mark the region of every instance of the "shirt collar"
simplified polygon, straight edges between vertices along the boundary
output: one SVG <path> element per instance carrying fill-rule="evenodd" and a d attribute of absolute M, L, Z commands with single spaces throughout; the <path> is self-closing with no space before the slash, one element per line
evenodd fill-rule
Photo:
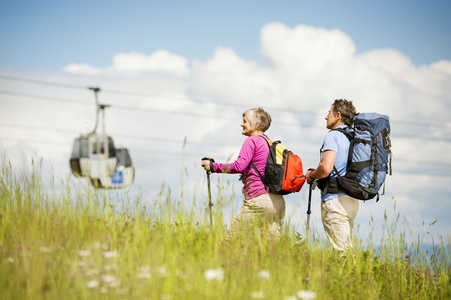
<path fill-rule="evenodd" d="M 348 125 L 344 124 L 342 125 L 340 125 L 335 128 L 348 128 Z"/>

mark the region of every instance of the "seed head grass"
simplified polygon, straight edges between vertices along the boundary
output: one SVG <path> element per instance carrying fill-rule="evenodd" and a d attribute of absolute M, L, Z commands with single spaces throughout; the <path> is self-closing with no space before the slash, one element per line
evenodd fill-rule
<path fill-rule="evenodd" d="M 227 183 L 221 188 L 213 210 L 213 224 L 210 224 L 209 211 L 204 209 L 205 198 L 192 192 L 182 194 L 178 200 L 164 187 L 156 201 L 145 201 L 141 198 L 130 199 L 127 191 L 104 192 L 82 185 L 74 185 L 68 180 L 59 179 L 57 189 L 53 178 L 46 182 L 35 163 L 30 174 L 13 172 L 11 165 L 3 163 L 0 169 L 0 287 L 3 299 L 411 299 L 451 299 L 451 290 L 448 241 L 441 240 L 436 244 L 432 255 L 426 255 L 413 245 L 407 245 L 404 232 L 387 217 L 380 246 L 355 238 L 355 249 L 344 257 L 333 250 L 327 242 L 313 238 L 316 228 L 309 237 L 296 231 L 290 220 L 286 220 L 280 237 L 276 239 L 268 234 L 267 228 L 249 225 L 242 233 L 230 237 L 223 224 L 227 202 L 235 200 L 226 193 Z"/>

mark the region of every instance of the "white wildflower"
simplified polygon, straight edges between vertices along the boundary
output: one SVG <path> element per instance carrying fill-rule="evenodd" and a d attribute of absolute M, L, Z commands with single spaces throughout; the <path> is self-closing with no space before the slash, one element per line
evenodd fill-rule
<path fill-rule="evenodd" d="M 268 271 L 263 270 L 259 272 L 258 275 L 259 278 L 265 279 L 269 280 L 270 279 L 270 275 L 269 271 Z"/>
<path fill-rule="evenodd" d="M 81 268 L 85 266 L 85 262 L 81 261 L 79 261 L 78 263 L 77 261 L 77 266 Z"/>
<path fill-rule="evenodd" d="M 119 282 L 115 276 L 109 275 L 104 275 L 101 277 L 101 281 L 105 283 L 109 288 L 113 287 L 117 287 L 119 286 Z"/>
<path fill-rule="evenodd" d="M 302 299 L 304 300 L 308 300 L 315 299 L 317 295 L 316 294 L 316 293 L 311 291 L 301 290 L 302 291 L 298 291 L 297 296 Z"/>
<path fill-rule="evenodd" d="M 167 271 L 165 267 L 166 266 L 161 266 L 158 270 L 158 273 L 159 277 L 165 277 L 169 275 L 167 275 Z"/>
<path fill-rule="evenodd" d="M 297 297 L 295 296 L 287 296 L 283 299 L 286 300 L 297 300 Z"/>
<path fill-rule="evenodd" d="M 104 268 L 105 271 L 117 270 L 118 269 L 117 265 L 113 264 L 107 264 L 109 265 L 105 265 Z"/>
<path fill-rule="evenodd" d="M 137 278 L 140 279 L 149 279 L 151 276 L 149 272 L 140 272 L 137 274 Z"/>
<path fill-rule="evenodd" d="M 150 270 L 150 266 L 141 266 L 143 267 L 138 267 L 138 271 L 137 276 L 138 279 L 149 279 L 151 277 Z"/>
<path fill-rule="evenodd" d="M 11 264 L 13 264 L 15 262 L 14 259 L 15 258 L 10 257 L 6 259 L 7 262 Z"/>
<path fill-rule="evenodd" d="M 89 281 L 87 285 L 88 288 L 94 288 L 98 286 L 99 284 L 99 282 L 95 280 L 91 280 L 93 281 Z"/>
<path fill-rule="evenodd" d="M 169 300 L 173 298 L 174 297 L 170 294 L 162 294 L 160 297 L 161 300 Z"/>
<path fill-rule="evenodd" d="M 251 292 L 250 295 L 251 298 L 260 299 L 264 298 L 265 296 L 264 292 L 262 291 L 254 291 L 256 292 Z"/>
<path fill-rule="evenodd" d="M 53 251 L 53 249 L 48 247 L 40 247 L 40 251 L 44 253 L 52 253 Z"/>
<path fill-rule="evenodd" d="M 118 253 L 115 251 L 108 251 L 103 253 L 103 257 L 108 258 L 113 258 L 118 256 Z"/>
<path fill-rule="evenodd" d="M 99 274 L 99 270 L 97 269 L 93 269 L 89 270 L 85 273 L 87 276 L 91 276 Z"/>
<path fill-rule="evenodd" d="M 111 275 L 104 275 L 101 277 L 101 281 L 107 283 L 111 283 L 116 281 L 116 277 Z"/>
<path fill-rule="evenodd" d="M 142 267 L 138 267 L 138 272 L 150 272 L 150 266 L 140 266 Z"/>
<path fill-rule="evenodd" d="M 92 249 L 98 249 L 102 247 L 102 244 L 99 242 L 94 242 L 92 245 Z"/>
<path fill-rule="evenodd" d="M 90 256 L 91 254 L 92 253 L 88 250 L 80 250 L 79 252 L 78 250 L 78 255 L 82 257 Z"/>
<path fill-rule="evenodd" d="M 220 268 L 216 269 L 210 269 L 205 272 L 205 276 L 207 280 L 214 280 L 212 279 L 223 280 L 224 278 L 224 271 Z"/>
<path fill-rule="evenodd" d="M 115 280 L 111 282 L 107 285 L 111 288 L 115 288 L 119 286 L 119 281 L 117 280 Z"/>

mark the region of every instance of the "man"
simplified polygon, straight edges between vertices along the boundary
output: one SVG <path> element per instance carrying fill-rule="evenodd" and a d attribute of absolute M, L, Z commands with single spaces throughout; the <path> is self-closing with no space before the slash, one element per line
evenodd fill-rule
<path fill-rule="evenodd" d="M 328 239 L 336 250 L 340 251 L 343 255 L 345 251 L 352 249 L 352 243 L 351 232 L 353 225 L 359 206 L 359 200 L 346 195 L 337 184 L 337 170 L 342 177 L 346 174 L 348 167 L 348 155 L 350 146 L 350 142 L 347 136 L 343 133 L 335 129 L 342 128 L 350 132 L 356 112 L 351 100 L 339 99 L 334 101 L 325 119 L 327 120 L 327 129 L 331 130 L 326 134 L 321 151 L 321 159 L 320 163 L 316 169 L 308 169 L 306 176 L 309 184 L 318 179 L 318 186 L 321 190 L 321 213 L 323 226 Z"/>

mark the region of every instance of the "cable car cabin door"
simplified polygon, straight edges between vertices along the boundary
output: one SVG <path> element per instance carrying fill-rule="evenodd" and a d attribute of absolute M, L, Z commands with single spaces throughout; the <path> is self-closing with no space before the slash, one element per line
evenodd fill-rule
<path fill-rule="evenodd" d="M 116 155 L 118 159 L 118 167 L 116 172 L 111 178 L 111 188 L 119 188 L 128 187 L 132 185 L 134 178 L 134 168 L 128 150 L 125 148 L 116 148 Z"/>
<path fill-rule="evenodd" d="M 105 135 L 91 134 L 88 138 L 89 160 L 82 160 L 82 169 L 88 170 L 89 176 L 93 182 L 96 182 L 97 187 L 109 187 L 110 183 L 110 178 L 116 171 L 118 161 L 115 154 L 115 150 L 113 140 L 109 137 Z"/>

